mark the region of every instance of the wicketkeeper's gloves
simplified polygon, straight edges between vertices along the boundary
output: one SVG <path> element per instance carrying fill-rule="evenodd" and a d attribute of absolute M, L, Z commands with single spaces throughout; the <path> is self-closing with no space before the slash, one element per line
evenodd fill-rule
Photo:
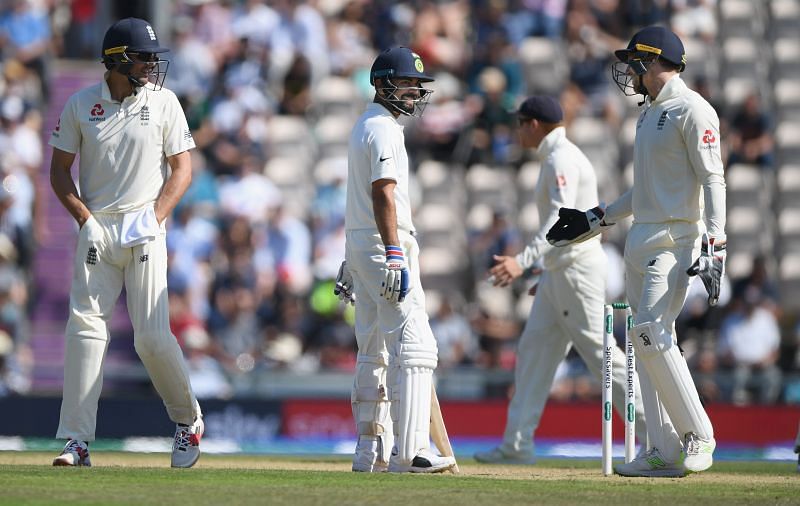
<path fill-rule="evenodd" d="M 725 270 L 726 250 L 727 243 L 723 238 L 722 240 L 703 234 L 701 253 L 700 256 L 686 272 L 690 276 L 698 275 L 704 284 L 708 294 L 708 302 L 710 306 L 715 306 L 718 301 L 720 293 L 721 280 Z"/>
<path fill-rule="evenodd" d="M 558 247 L 562 247 L 572 243 L 585 241 L 597 235 L 601 232 L 601 227 L 613 225 L 613 223 L 607 223 L 603 220 L 605 212 L 603 207 L 598 206 L 586 211 L 581 211 L 576 209 L 564 208 L 559 208 L 559 218 L 546 234 L 546 238 L 550 244 Z"/>
<path fill-rule="evenodd" d="M 386 253 L 385 272 L 385 278 L 381 288 L 381 296 L 391 302 L 402 302 L 405 298 L 409 290 L 409 281 L 410 275 L 405 260 L 402 248 L 392 245 L 387 245 L 385 248 Z"/>
<path fill-rule="evenodd" d="M 340 300 L 346 304 L 354 305 L 356 297 L 353 291 L 354 285 L 352 276 L 350 273 L 345 261 L 343 261 L 340 266 L 336 279 L 335 286 L 333 292 Z"/>

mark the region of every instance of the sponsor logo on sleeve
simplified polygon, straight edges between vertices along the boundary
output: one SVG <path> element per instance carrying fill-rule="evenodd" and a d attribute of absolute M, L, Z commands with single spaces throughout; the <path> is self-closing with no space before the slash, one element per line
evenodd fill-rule
<path fill-rule="evenodd" d="M 703 144 L 710 145 L 714 144 L 716 141 L 716 136 L 715 136 L 713 131 L 709 129 L 705 129 L 702 139 Z"/>

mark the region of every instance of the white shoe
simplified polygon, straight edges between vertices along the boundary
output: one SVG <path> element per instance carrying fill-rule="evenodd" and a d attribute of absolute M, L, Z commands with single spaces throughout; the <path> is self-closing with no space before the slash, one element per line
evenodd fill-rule
<path fill-rule="evenodd" d="M 685 475 L 684 470 L 680 468 L 674 463 L 665 461 L 657 448 L 652 448 L 641 457 L 636 458 L 630 462 L 614 466 L 614 471 L 621 476 L 634 477 L 681 477 Z"/>
<path fill-rule="evenodd" d="M 196 463 L 200 456 L 200 440 L 204 431 L 204 424 L 201 417 L 198 417 L 192 425 L 177 424 L 175 433 L 171 459 L 171 467 L 184 468 L 192 467 Z"/>
<path fill-rule="evenodd" d="M 410 465 L 406 465 L 399 462 L 395 453 L 391 456 L 388 468 L 388 472 L 399 473 L 405 472 L 418 473 L 440 473 L 451 469 L 456 465 L 456 461 L 454 457 L 446 457 L 436 455 L 429 450 L 423 449 L 414 457 Z"/>
<path fill-rule="evenodd" d="M 685 456 L 683 464 L 684 468 L 688 471 L 695 472 L 705 471 L 711 467 L 713 462 L 713 454 L 716 444 L 714 439 L 707 440 L 701 438 L 691 431 L 685 435 L 684 446 Z"/>
<path fill-rule="evenodd" d="M 491 450 L 482 452 L 478 452 L 474 454 L 475 460 L 482 463 L 495 464 L 534 465 L 536 462 L 535 456 L 531 453 L 513 453 L 504 451 L 501 447 L 497 447 Z"/>
<path fill-rule="evenodd" d="M 53 460 L 53 466 L 80 466 L 91 467 L 90 456 L 87 443 L 82 441 L 72 439 L 69 440 L 59 456 Z"/>

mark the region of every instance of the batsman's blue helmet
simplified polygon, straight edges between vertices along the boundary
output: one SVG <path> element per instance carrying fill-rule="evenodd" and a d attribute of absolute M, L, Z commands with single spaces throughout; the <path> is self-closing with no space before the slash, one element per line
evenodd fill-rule
<path fill-rule="evenodd" d="M 423 82 L 432 82 L 434 78 L 424 73 L 424 65 L 420 56 L 407 47 L 400 46 L 396 46 L 383 51 L 377 57 L 372 66 L 370 73 L 370 84 L 375 85 L 375 78 L 416 78 Z"/>

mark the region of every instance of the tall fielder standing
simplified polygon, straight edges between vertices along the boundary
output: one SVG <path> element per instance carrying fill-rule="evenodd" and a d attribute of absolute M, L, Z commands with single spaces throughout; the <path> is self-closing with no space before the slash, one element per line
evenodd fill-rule
<path fill-rule="evenodd" d="M 684 49 L 679 37 L 665 28 L 653 26 L 642 29 L 634 35 L 627 48 L 614 52 L 620 61 L 614 64 L 614 79 L 625 95 L 644 95 L 635 138 L 633 187 L 605 209 L 598 207 L 586 211 L 564 208 L 559 211 L 560 219 L 546 235 L 550 242 L 558 246 L 585 240 L 622 218 L 633 214 L 633 225 L 628 233 L 624 255 L 626 267 L 626 293 L 635 318 L 635 326 L 630 330 L 634 345 L 647 423 L 650 447 L 646 455 L 616 467 L 617 473 L 627 476 L 680 476 L 686 471 L 704 471 L 712 465 L 715 445 L 713 428 L 701 402 L 686 363 L 676 344 L 675 321 L 685 301 L 691 276 L 698 275 L 705 284 L 711 306 L 717 303 L 726 254 L 725 248 L 726 190 L 720 153 L 719 120 L 713 108 L 697 93 L 689 89 L 678 74 L 686 67 Z M 684 452 L 683 469 L 677 464 L 682 448 Z"/>
<path fill-rule="evenodd" d="M 394 47 L 381 53 L 371 67 L 370 80 L 376 91 L 374 99 L 355 124 L 349 142 L 346 218 L 346 263 L 342 265 L 337 287 L 352 286 L 355 297 L 356 314 L 355 329 L 358 351 L 351 405 L 359 436 L 351 469 L 363 472 L 441 472 L 455 466 L 454 457 L 439 457 L 429 450 L 432 377 L 437 364 L 437 345 L 429 325 L 420 278 L 418 259 L 419 250 L 412 221 L 408 189 L 409 169 L 402 125 L 396 120 L 400 116 L 421 115 L 430 93 L 421 84 L 434 80 L 425 74 L 421 58 L 406 47 Z"/>
<path fill-rule="evenodd" d="M 133 325 L 135 348 L 176 427 L 171 462 L 172 467 L 192 467 L 199 457 L 203 425 L 200 408 L 193 394 L 184 358 L 169 325 L 167 290 L 167 262 L 165 221 L 189 185 L 191 178 L 190 151 L 195 145 L 182 110 L 174 93 L 162 87 L 168 63 L 158 55 L 169 50 L 160 46 L 152 26 L 142 19 L 126 18 L 112 25 L 104 35 L 102 60 L 107 70 L 103 81 L 75 93 L 66 104 L 50 140 L 53 150 L 50 178 L 54 192 L 80 226 L 70 296 L 70 314 L 66 330 L 66 347 L 63 397 L 57 437 L 69 440 L 61 455 L 54 460 L 53 465 L 91 466 L 88 445 L 95 437 L 97 403 L 101 392 L 103 363 L 109 340 L 108 323 L 123 285 L 127 291 L 127 307 Z M 78 191 L 70 173 L 75 155 L 80 154 Z"/>
<path fill-rule="evenodd" d="M 536 289 L 536 296 L 525 327 L 518 343 L 513 396 L 509 405 L 503 441 L 499 447 L 475 455 L 476 461 L 488 463 L 534 464 L 535 460 L 533 434 L 538 426 L 558 366 L 573 344 L 595 378 L 601 379 L 603 358 L 603 313 L 607 272 L 607 260 L 599 238 L 561 248 L 555 248 L 546 241 L 545 233 L 558 220 L 558 210 L 562 207 L 592 208 L 598 204 L 597 182 L 593 166 L 580 149 L 567 139 L 563 122 L 563 110 L 555 99 L 545 96 L 533 96 L 522 102 L 518 114 L 520 144 L 526 148 L 535 148 L 542 163 L 534 197 L 542 224 L 540 231 L 517 257 L 495 256 L 495 265 L 489 270 L 496 286 L 506 286 L 536 264 L 541 264 L 544 269 Z M 616 409 L 624 419 L 625 413 L 627 377 L 624 354 L 616 346 L 612 352 L 614 400 Z M 637 434 L 642 445 L 647 446 L 641 401 L 637 399 Z"/>

